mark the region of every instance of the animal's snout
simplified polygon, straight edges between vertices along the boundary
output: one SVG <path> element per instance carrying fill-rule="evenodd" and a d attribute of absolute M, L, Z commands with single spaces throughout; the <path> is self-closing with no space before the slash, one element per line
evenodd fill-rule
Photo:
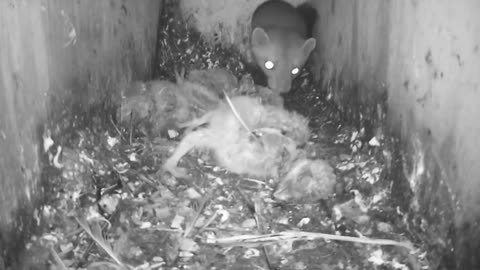
<path fill-rule="evenodd" d="M 269 88 L 270 88 L 276 92 L 281 93 L 285 93 L 289 92 L 291 88 L 292 80 L 291 75 L 287 72 L 278 72 L 269 77 L 268 84 Z"/>

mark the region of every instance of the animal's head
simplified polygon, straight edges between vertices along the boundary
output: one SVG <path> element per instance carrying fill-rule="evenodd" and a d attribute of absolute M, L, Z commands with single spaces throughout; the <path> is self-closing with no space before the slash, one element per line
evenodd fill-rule
<path fill-rule="evenodd" d="M 285 93 L 290 91 L 292 80 L 298 76 L 306 61 L 316 45 L 316 40 L 313 38 L 305 39 L 295 32 L 289 32 L 287 33 L 273 29 L 268 33 L 263 29 L 258 27 L 253 30 L 251 38 L 252 52 L 256 62 L 261 68 L 268 79 L 268 86 L 273 90 L 280 93 Z"/>

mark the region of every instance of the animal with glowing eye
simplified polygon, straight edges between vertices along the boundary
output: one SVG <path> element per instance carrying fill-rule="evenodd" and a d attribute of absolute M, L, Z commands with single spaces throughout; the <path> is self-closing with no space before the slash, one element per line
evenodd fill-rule
<path fill-rule="evenodd" d="M 279 93 L 285 93 L 290 91 L 293 79 L 297 77 L 316 45 L 316 40 L 310 36 L 311 27 L 305 17 L 302 13 L 300 7 L 296 8 L 286 2 L 278 0 L 271 0 L 263 3 L 256 9 L 252 17 L 251 26 L 252 31 L 250 39 L 251 43 L 251 51 L 256 64 L 262 69 L 268 80 L 268 86 L 273 90 Z"/>

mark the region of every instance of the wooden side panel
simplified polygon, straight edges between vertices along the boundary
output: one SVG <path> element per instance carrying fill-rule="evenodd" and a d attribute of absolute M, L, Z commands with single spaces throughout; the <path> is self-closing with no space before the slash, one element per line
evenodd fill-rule
<path fill-rule="evenodd" d="M 55 113 L 56 108 L 48 104 L 52 97 L 59 101 L 66 99 L 82 104 L 85 108 L 101 100 L 111 100 L 118 96 L 118 90 L 132 79 L 146 79 L 150 77 L 153 56 L 155 48 L 158 18 L 162 1 L 154 0 L 98 0 L 94 1 L 36 0 L 0 0 L 0 245 L 1 257 L 7 249 L 14 253 L 15 243 L 22 244 L 18 240 L 27 230 L 33 219 L 32 204 L 40 194 L 37 187 L 40 176 L 39 156 L 42 150 L 39 131 L 49 113 Z"/>

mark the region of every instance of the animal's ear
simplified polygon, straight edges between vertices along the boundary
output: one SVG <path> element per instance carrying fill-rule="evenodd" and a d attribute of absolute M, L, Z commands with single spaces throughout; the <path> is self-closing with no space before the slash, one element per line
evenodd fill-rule
<path fill-rule="evenodd" d="M 315 47 L 316 45 L 316 40 L 314 38 L 310 38 L 306 40 L 302 47 L 303 54 L 308 57 Z"/>
<path fill-rule="evenodd" d="M 251 40 L 252 38 L 252 44 L 255 45 L 262 46 L 268 44 L 270 41 L 270 39 L 268 35 L 265 31 L 265 30 L 259 27 L 258 27 L 253 30 Z"/>

